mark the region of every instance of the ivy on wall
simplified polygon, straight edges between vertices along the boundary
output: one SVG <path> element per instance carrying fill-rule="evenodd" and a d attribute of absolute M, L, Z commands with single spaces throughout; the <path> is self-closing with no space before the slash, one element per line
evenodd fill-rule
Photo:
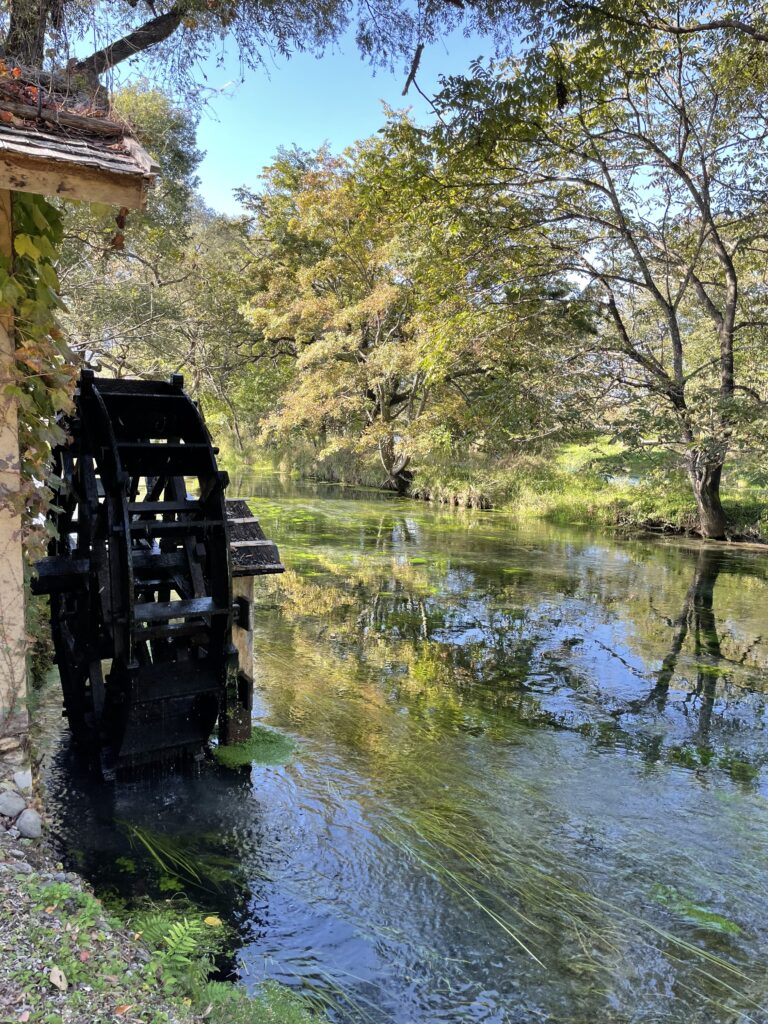
<path fill-rule="evenodd" d="M 63 236 L 62 212 L 40 196 L 16 192 L 13 196 L 14 254 L 0 257 L 0 301 L 15 311 L 16 359 L 12 378 L 3 384 L 5 394 L 16 398 L 18 404 L 22 486 L 19 495 L 14 497 L 24 521 L 27 555 L 33 559 L 42 556 L 46 536 L 40 525 L 50 503 L 51 493 L 48 487 L 50 450 L 67 436 L 57 420 L 58 413 L 71 410 L 73 384 L 76 373 L 75 361 L 57 324 L 57 313 L 63 307 L 55 264 Z"/>

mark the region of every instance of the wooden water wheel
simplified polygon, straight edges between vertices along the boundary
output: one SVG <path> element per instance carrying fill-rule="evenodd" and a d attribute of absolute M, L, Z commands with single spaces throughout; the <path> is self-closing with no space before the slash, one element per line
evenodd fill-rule
<path fill-rule="evenodd" d="M 106 775 L 120 768 L 200 752 L 219 719 L 230 713 L 243 691 L 231 629 L 239 611 L 232 599 L 232 575 L 225 495 L 228 477 L 217 469 L 216 452 L 198 407 L 184 391 L 180 374 L 167 381 L 99 379 L 86 369 L 76 390 L 75 413 L 67 425 L 71 441 L 54 452 L 55 495 L 51 517 L 56 531 L 46 559 L 39 563 L 35 591 L 50 594 L 52 632 L 64 697 L 64 710 L 75 738 L 99 750 Z M 260 572 L 282 571 L 275 548 L 259 533 Z"/>

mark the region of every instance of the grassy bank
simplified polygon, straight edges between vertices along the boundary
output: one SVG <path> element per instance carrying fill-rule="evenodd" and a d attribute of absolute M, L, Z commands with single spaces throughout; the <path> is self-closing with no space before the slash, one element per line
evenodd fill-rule
<path fill-rule="evenodd" d="M 97 1024 L 122 1020 L 145 1024 L 279 1024 L 310 1024 L 317 1021 L 298 998 L 279 985 L 267 983 L 252 997 L 240 985 L 208 980 L 216 955 L 226 948 L 227 934 L 220 921 L 174 903 L 118 913 L 102 904 L 78 875 L 64 870 L 44 841 L 13 839 L 4 829 L 0 831 L 0 958 L 0 1020 L 25 1024 L 58 1024 L 81 1021 Z"/>
<path fill-rule="evenodd" d="M 487 458 L 427 460 L 416 468 L 410 496 L 437 503 L 476 508 L 499 508 L 521 518 L 538 518 L 562 524 L 586 524 L 632 531 L 695 533 L 697 525 L 697 513 L 690 486 L 683 472 L 666 453 L 633 454 L 602 441 L 588 444 L 563 445 L 549 454 L 502 459 Z M 760 466 L 729 467 L 723 478 L 722 496 L 734 538 L 768 541 L 768 473 Z M 311 460 L 305 457 L 283 461 L 277 468 L 296 477 L 364 487 L 381 487 L 383 473 L 374 460 L 352 459 L 348 456 Z M 264 468 L 263 453 L 257 463 Z"/>
<path fill-rule="evenodd" d="M 522 517 L 543 519 L 564 524 L 583 524 L 642 531 L 692 533 L 696 531 L 698 519 L 695 504 L 688 481 L 680 469 L 665 458 L 630 456 L 597 446 L 573 446 L 562 447 L 544 466 L 539 460 L 526 471 L 515 473 L 501 506 Z M 760 485 L 758 473 L 732 473 L 724 475 L 722 496 L 733 536 L 753 540 L 768 540 L 768 489 Z"/>

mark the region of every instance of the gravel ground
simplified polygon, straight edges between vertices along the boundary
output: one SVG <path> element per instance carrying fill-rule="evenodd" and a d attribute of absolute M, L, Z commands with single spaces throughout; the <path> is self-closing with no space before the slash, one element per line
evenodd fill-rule
<path fill-rule="evenodd" d="M 123 1022 L 130 1024 L 189 1024 L 202 1019 L 184 1011 L 184 1005 L 170 1005 L 160 982 L 147 968 L 149 956 L 143 946 L 113 921 L 106 918 L 99 903 L 82 879 L 72 873 L 64 873 L 45 839 L 23 838 L 9 817 L 0 817 L 0 1023 L 57 1024 Z M 8 780 L 0 783 L 0 791 L 22 793 L 28 806 L 36 801 Z"/>

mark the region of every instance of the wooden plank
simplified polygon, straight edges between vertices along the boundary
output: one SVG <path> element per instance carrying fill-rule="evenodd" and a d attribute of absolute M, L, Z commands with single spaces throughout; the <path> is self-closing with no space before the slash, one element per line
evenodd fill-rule
<path fill-rule="evenodd" d="M 8 306 L 0 309 L 0 735 L 5 721 L 16 711 L 23 717 L 26 713 L 20 706 L 26 695 L 26 651 L 25 606 L 21 520 L 18 507 L 18 497 L 21 485 L 18 434 L 18 415 L 16 399 L 2 395 L 2 385 L 15 379 L 15 346 L 13 312 Z M 3 190 L 0 194 L 0 254 L 10 262 L 12 258 L 12 213 L 10 192 Z"/>
<path fill-rule="evenodd" d="M 144 162 L 138 162 L 125 148 L 122 139 L 110 145 L 106 140 L 48 132 L 29 126 L 17 128 L 0 124 L 0 149 L 8 156 L 47 158 L 52 160 L 75 161 L 78 165 L 89 166 L 122 173 L 141 175 L 148 172 L 144 171 Z"/>
<path fill-rule="evenodd" d="M 223 520 L 203 520 L 191 519 L 167 520 L 153 520 L 143 519 L 133 520 L 128 524 L 132 536 L 158 537 L 176 534 L 194 534 L 214 528 L 223 526 Z"/>
<path fill-rule="evenodd" d="M 165 571 L 172 571 L 186 567 L 186 555 L 180 551 L 173 552 L 145 551 L 133 549 L 131 559 L 134 572 L 147 572 L 151 574 L 155 574 Z"/>
<path fill-rule="evenodd" d="M 85 559 L 75 559 L 64 556 L 49 556 L 37 562 L 36 566 L 38 577 L 31 580 L 31 592 L 36 595 L 40 595 L 66 592 L 82 588 L 87 584 L 90 567 L 90 561 Z"/>
<path fill-rule="evenodd" d="M 233 578 L 251 578 L 258 576 L 276 574 L 281 574 L 285 572 L 285 568 L 283 564 L 279 562 L 269 563 L 238 563 L 233 558 L 233 568 L 232 570 Z"/>
<path fill-rule="evenodd" d="M 145 501 L 128 502 L 128 509 L 129 514 L 141 513 L 163 514 L 168 513 L 201 511 L 204 507 L 202 503 L 196 500 L 183 500 L 179 501 L 159 501 L 155 502 Z"/>
<path fill-rule="evenodd" d="M 0 151 L 0 190 L 13 190 L 109 204 L 140 210 L 145 204 L 151 178 L 143 174 L 120 173 L 95 167 L 86 167 L 79 165 L 76 159 L 57 159 L 29 154 L 22 154 L 4 147 Z"/>
<path fill-rule="evenodd" d="M 235 623 L 232 630 L 232 639 L 237 651 L 239 667 L 236 698 L 233 702 L 229 694 L 228 705 L 220 720 L 220 741 L 225 744 L 241 743 L 250 738 L 252 730 L 253 682 L 253 664 L 254 650 L 252 629 L 242 628 Z M 251 605 L 253 597 L 253 579 L 249 578 L 233 578 L 233 601 Z"/>
<path fill-rule="evenodd" d="M 144 148 L 139 144 L 137 140 L 129 136 L 123 136 L 123 146 L 126 151 L 146 174 L 154 176 L 159 174 L 161 169 L 160 165 L 154 161 Z"/>
<path fill-rule="evenodd" d="M 218 607 L 211 597 L 162 602 L 138 603 L 134 605 L 134 617 L 137 622 L 157 622 L 194 616 L 227 614 L 230 609 Z"/>

